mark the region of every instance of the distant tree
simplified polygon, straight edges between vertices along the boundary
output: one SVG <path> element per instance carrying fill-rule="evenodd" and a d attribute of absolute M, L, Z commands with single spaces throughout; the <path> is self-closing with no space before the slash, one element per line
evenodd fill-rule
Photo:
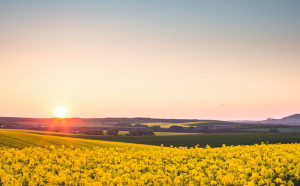
<path fill-rule="evenodd" d="M 136 124 L 132 126 L 137 127 L 141 127 L 148 128 L 148 126 L 146 125 L 140 124 Z"/>
<path fill-rule="evenodd" d="M 116 126 L 129 127 L 131 126 L 131 124 L 127 122 L 118 122 L 116 125 Z"/>
<path fill-rule="evenodd" d="M 82 134 L 93 135 L 104 135 L 104 134 L 103 130 L 99 129 L 89 129 L 91 130 L 87 130 L 81 131 Z"/>
<path fill-rule="evenodd" d="M 153 125 L 155 126 L 151 126 L 151 128 L 156 129 L 161 129 L 161 126 L 157 125 Z"/>
<path fill-rule="evenodd" d="M 169 127 L 171 129 L 181 130 L 185 128 L 182 126 L 174 125 Z"/>
<path fill-rule="evenodd" d="M 131 136 L 154 136 L 154 132 L 150 130 L 130 130 L 128 135 Z"/>
<path fill-rule="evenodd" d="M 278 133 L 281 132 L 277 129 L 279 128 L 272 128 L 271 127 L 270 132 L 274 133 Z"/>
<path fill-rule="evenodd" d="M 115 129 L 108 129 L 107 131 L 107 135 L 110 135 L 117 136 L 119 131 Z"/>
<path fill-rule="evenodd" d="M 187 129 L 194 130 L 194 128 L 195 127 L 191 126 Z"/>
<path fill-rule="evenodd" d="M 203 129 L 204 130 L 206 130 L 210 128 L 208 126 L 204 126 Z"/>

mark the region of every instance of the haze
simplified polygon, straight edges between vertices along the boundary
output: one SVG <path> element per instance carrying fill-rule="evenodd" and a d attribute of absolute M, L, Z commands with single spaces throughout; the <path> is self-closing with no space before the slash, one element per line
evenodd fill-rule
<path fill-rule="evenodd" d="M 300 51 L 300 1 L 284 0 L 253 0 L 249 1 L 195 0 L 157 0 L 65 1 L 10 1 L 0 1 L 0 116 L 47 117 L 52 117 L 53 109 L 59 105 L 68 108 L 69 117 L 152 117 L 175 118 L 224 119 L 264 119 L 268 117 L 278 118 L 300 111 Z"/>

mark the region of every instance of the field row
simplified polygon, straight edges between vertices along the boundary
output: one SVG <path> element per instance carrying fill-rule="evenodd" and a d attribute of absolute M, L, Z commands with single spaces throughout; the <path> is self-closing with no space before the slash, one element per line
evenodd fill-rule
<path fill-rule="evenodd" d="M 81 148 L 106 147 L 118 147 L 123 146 L 123 143 L 113 142 L 109 141 L 91 140 L 78 138 L 64 137 L 60 136 L 42 135 L 34 133 L 34 131 L 18 130 L 12 130 L 0 129 L 0 147 L 9 148 L 19 148 L 19 149 L 27 147 L 43 147 L 52 145 L 58 147 L 64 146 L 69 147 Z M 147 145 L 135 144 L 127 144 L 127 146 L 140 147 L 140 148 L 147 147 Z M 51 133 L 54 135 L 55 133 Z"/>

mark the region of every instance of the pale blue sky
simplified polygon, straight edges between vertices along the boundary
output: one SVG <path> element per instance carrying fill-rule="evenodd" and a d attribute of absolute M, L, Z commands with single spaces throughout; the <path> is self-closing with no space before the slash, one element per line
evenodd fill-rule
<path fill-rule="evenodd" d="M 150 117 L 183 118 L 238 119 L 263 119 L 267 117 L 280 117 L 300 111 L 299 89 L 300 75 L 300 1 L 294 0 L 163 0 L 112 0 L 108 1 L 74 0 L 29 1 L 0 0 L 0 84 L 6 88 L 0 92 L 0 116 L 18 116 L 51 117 L 51 109 L 59 105 L 67 106 L 70 116 L 95 117 L 143 116 Z"/>

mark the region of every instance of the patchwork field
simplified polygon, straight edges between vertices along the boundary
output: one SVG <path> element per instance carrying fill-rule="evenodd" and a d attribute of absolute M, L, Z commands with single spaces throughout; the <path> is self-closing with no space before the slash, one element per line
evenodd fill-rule
<path fill-rule="evenodd" d="M 0 130 L 1 141 L 0 154 L 0 185 L 81 185 L 85 184 L 104 185 L 215 185 L 296 185 L 300 183 L 300 144 L 265 144 L 249 146 L 223 146 L 219 148 L 198 148 L 200 147 L 190 148 L 183 147 L 175 148 L 127 143 L 103 141 L 35 134 L 28 131 Z"/>
<path fill-rule="evenodd" d="M 144 123 L 142 123 L 140 124 L 148 126 L 150 127 L 155 126 L 160 126 L 162 128 L 168 128 L 172 126 L 177 126 L 188 127 L 192 125 L 195 125 L 205 123 L 210 123 L 213 121 L 198 121 L 194 122 L 187 122 L 177 123 L 161 122 Z"/>
<path fill-rule="evenodd" d="M 212 147 L 220 147 L 224 144 L 229 146 L 230 145 L 250 145 L 259 144 L 263 142 L 271 144 L 280 143 L 293 143 L 300 142 L 300 134 L 269 133 L 205 133 L 201 134 L 181 135 L 175 135 L 175 133 L 169 133 L 172 135 L 152 136 L 105 136 L 89 135 L 75 134 L 52 132 L 39 131 L 25 130 L 12 130 L 15 132 L 22 132 L 24 136 L 24 134 L 37 134 L 51 136 L 62 136 L 67 137 L 87 139 L 98 140 L 111 141 L 143 144 L 160 146 L 162 144 L 166 146 L 175 146 L 177 147 L 182 146 L 193 147 L 197 145 L 204 147 L 209 144 Z M 10 131 L 8 130 L 2 130 L 5 131 Z M 1 129 L 0 132 L 1 135 Z"/>

